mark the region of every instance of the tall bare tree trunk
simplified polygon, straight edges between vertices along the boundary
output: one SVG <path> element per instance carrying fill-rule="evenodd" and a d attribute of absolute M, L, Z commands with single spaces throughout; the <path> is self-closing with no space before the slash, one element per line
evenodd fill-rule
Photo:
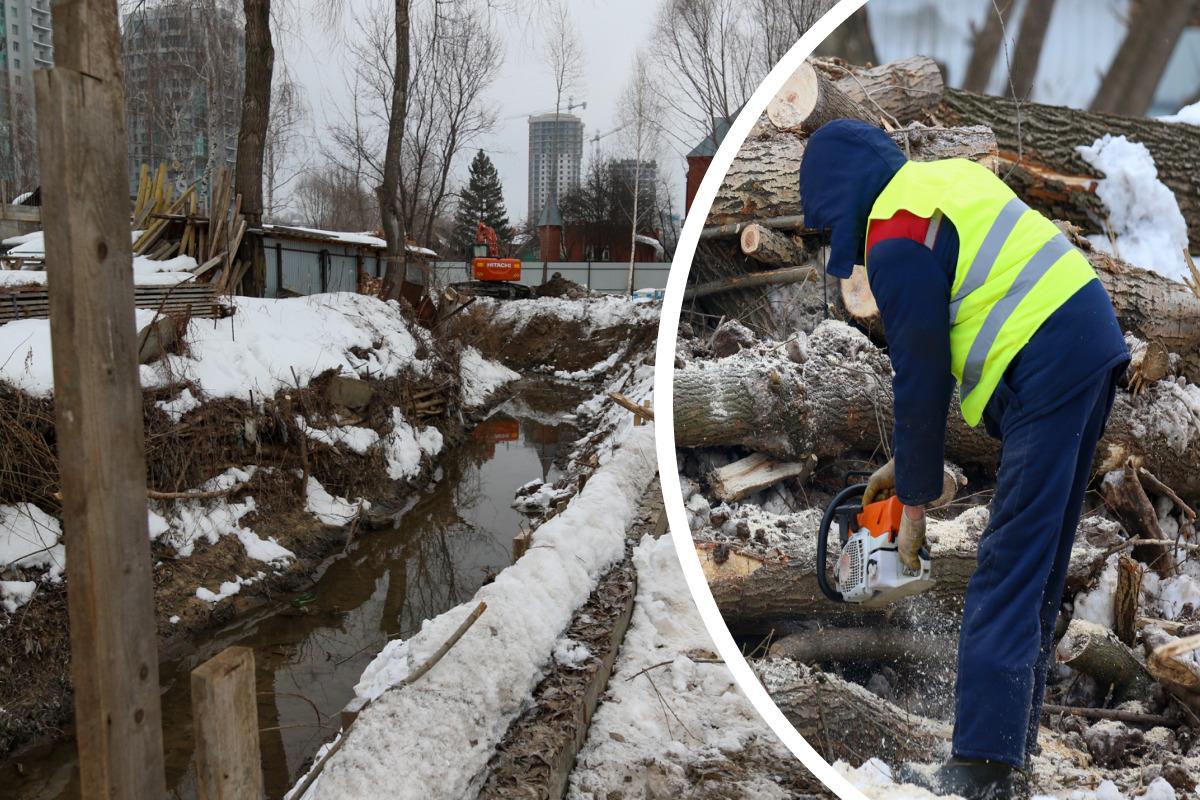
<path fill-rule="evenodd" d="M 1032 94 L 1047 31 L 1055 6 L 1055 0 L 1029 0 L 1022 15 L 1021 23 L 1012 58 L 1008 96 L 1023 100 L 1029 98 Z"/>
<path fill-rule="evenodd" d="M 1139 117 L 1147 112 L 1173 52 L 1184 29 L 1196 14 L 1200 4 L 1197 0 L 1142 0 L 1131 17 L 1126 35 L 1092 102 L 1091 110 Z"/>
<path fill-rule="evenodd" d="M 387 267 L 383 281 L 383 298 L 394 299 L 403 294 L 415 307 L 423 289 L 420 284 L 409 284 L 407 277 L 406 232 L 400 202 L 401 163 L 403 138 L 405 134 L 410 67 L 409 46 L 411 13 L 410 0 L 395 0 L 396 51 L 388 134 L 383 167 L 383 178 L 377 192 L 386 247 Z"/>
<path fill-rule="evenodd" d="M 987 0 L 987 9 L 982 27 L 975 30 L 973 34 L 972 50 L 962 85 L 965 90 L 983 93 L 986 89 L 998 54 L 1003 43 L 1005 26 L 1010 17 L 1014 0 L 994 0 Z"/>
<path fill-rule="evenodd" d="M 639 205 L 641 161 L 641 149 L 639 145 L 635 163 L 633 209 L 632 215 L 630 249 L 629 267 L 627 278 L 626 294 L 631 296 L 633 292 L 634 275 L 636 252 Z"/>
<path fill-rule="evenodd" d="M 274 57 L 270 26 L 271 0 L 243 0 L 245 19 L 245 81 L 234 178 L 235 186 L 242 197 L 241 209 L 249 228 L 260 229 L 263 217 L 263 165 L 266 134 L 269 123 Z M 265 255 L 261 235 L 247 236 L 243 244 L 243 257 L 249 261 L 248 284 L 244 289 L 248 294 L 260 296 L 264 293 L 266 280 Z"/>
<path fill-rule="evenodd" d="M 853 64 L 863 65 L 879 63 L 870 30 L 867 6 L 864 6 L 853 14 L 816 48 L 816 55 L 840 57 Z"/>

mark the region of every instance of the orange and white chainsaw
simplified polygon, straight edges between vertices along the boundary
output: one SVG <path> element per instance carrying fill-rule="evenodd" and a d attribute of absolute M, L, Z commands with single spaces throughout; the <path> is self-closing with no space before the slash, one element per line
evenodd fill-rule
<path fill-rule="evenodd" d="M 926 547 L 919 552 L 920 569 L 911 570 L 900 561 L 896 542 L 904 505 L 894 497 L 864 505 L 860 502 L 867 484 L 859 483 L 846 486 L 834 497 L 822 517 L 817 537 L 817 580 L 822 593 L 830 600 L 879 607 L 925 591 L 933 586 L 930 556 Z M 829 530 L 835 520 L 838 524 L 841 549 L 836 572 L 837 588 L 830 587 L 826 573 Z"/>

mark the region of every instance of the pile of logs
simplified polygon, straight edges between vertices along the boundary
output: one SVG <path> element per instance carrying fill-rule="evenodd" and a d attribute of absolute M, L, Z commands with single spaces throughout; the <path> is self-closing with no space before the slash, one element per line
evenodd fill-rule
<path fill-rule="evenodd" d="M 191 186 L 174 198 L 174 188 L 167 180 L 167 170 L 165 162 L 152 172 L 148 165 L 142 165 L 139 176 L 139 186 L 133 209 L 132 230 L 141 231 L 133 246 L 134 253 L 159 261 L 185 255 L 195 259 L 197 265 L 192 271 L 197 281 L 209 283 L 216 293 L 231 293 L 236 290 L 249 269 L 249 262 L 236 257 L 247 230 L 247 223 L 241 212 L 241 195 L 234 192 L 231 176 L 222 167 L 211 192 L 209 209 L 201 208 L 196 185 Z"/>
<path fill-rule="evenodd" d="M 1100 176 L 1074 152 L 1108 132 L 1146 143 L 1188 221 L 1194 249 L 1200 245 L 1200 129 L 981 96 L 947 88 L 932 59 L 914 58 L 866 70 L 836 61 L 809 61 L 795 73 L 757 121 L 719 189 L 691 271 L 683 321 L 674 381 L 675 434 L 693 537 L 712 592 L 732 632 L 754 653 L 764 682 L 801 733 L 836 757 L 931 760 L 945 743 L 949 710 L 910 696 L 899 700 L 871 689 L 881 669 L 953 675 L 956 630 L 967 583 L 973 571 L 999 457 L 998 443 L 982 430 L 965 426 L 955 400 L 948 416 L 946 494 L 929 522 L 937 585 L 930 593 L 883 610 L 832 604 L 818 591 L 813 546 L 817 516 L 850 469 L 872 469 L 888 457 L 892 425 L 891 370 L 879 317 L 861 268 L 847 281 L 826 278 L 804 225 L 797 178 L 808 135 L 832 118 L 857 118 L 883 128 L 915 160 L 966 157 L 990 166 L 1030 205 L 1054 219 L 1089 259 L 1111 297 L 1134 359 L 1094 461 L 1094 478 L 1073 555 L 1057 653 L 1073 678 L 1052 677 L 1047 719 L 1058 732 L 1082 732 L 1078 740 L 1050 735 L 1048 746 L 1072 763 L 1088 765 L 1092 724 L 1200 729 L 1200 589 L 1194 603 L 1168 613 L 1151 604 L 1164 581 L 1200 580 L 1200 545 L 1195 510 L 1200 494 L 1200 290 L 1094 249 L 1084 235 L 1104 232 L 1106 212 L 1094 189 Z M 928 691 L 952 695 L 952 681 L 944 681 Z M 1111 608 L 1112 624 L 1094 622 Z M 915 703 L 935 719 L 910 713 Z M 1121 766 L 1142 765 L 1131 755 Z M 1088 612 L 1070 610 L 1077 599 Z"/>

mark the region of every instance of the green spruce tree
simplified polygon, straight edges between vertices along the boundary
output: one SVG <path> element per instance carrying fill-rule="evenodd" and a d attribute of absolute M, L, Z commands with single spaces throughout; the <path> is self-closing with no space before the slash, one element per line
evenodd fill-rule
<path fill-rule="evenodd" d="M 475 241 L 477 226 L 480 220 L 495 230 L 502 248 L 506 248 L 516 234 L 509 222 L 503 196 L 503 192 L 497 170 L 486 154 L 481 149 L 470 163 L 468 183 L 460 192 L 451 244 L 455 256 L 466 257 Z"/>

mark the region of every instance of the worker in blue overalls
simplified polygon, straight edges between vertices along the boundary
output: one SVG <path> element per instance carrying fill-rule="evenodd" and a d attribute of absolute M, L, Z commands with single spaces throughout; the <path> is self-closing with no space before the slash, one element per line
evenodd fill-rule
<path fill-rule="evenodd" d="M 925 506 L 942 493 L 945 430 L 951 392 L 957 380 L 963 417 L 972 427 L 980 422 L 1003 444 L 990 520 L 979 546 L 977 569 L 968 585 L 959 644 L 952 758 L 928 778 L 911 769 L 905 775 L 942 794 L 960 794 L 969 800 L 1020 796 L 1029 789 L 1023 774 L 1036 745 L 1048 663 L 1071 550 L 1094 455 L 1129 355 L 1110 300 L 1087 260 L 1047 218 L 1029 208 L 988 168 L 962 159 L 910 162 L 888 134 L 865 123 L 840 119 L 823 126 L 809 139 L 799 177 L 806 227 L 830 231 L 829 272 L 844 279 L 862 262 L 881 315 L 894 372 L 894 458 L 871 476 L 863 503 L 894 492 L 905 506 L 898 541 L 902 560 L 912 563 L 925 538 Z"/>

